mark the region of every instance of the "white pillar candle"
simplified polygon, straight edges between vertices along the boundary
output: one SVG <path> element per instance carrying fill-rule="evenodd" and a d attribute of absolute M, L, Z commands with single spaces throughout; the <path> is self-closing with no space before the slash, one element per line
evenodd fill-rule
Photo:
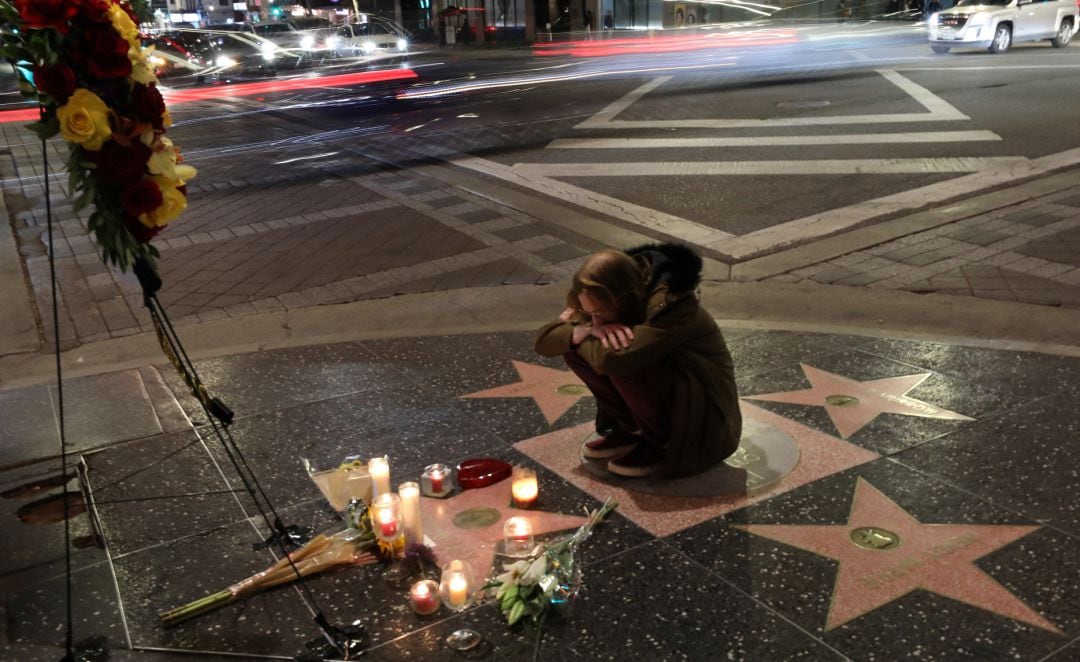
<path fill-rule="evenodd" d="M 416 543 L 423 544 L 424 540 L 420 504 L 420 486 L 415 482 L 407 482 L 399 485 L 398 493 L 401 503 L 402 518 L 405 530 L 406 544 Z"/>
<path fill-rule="evenodd" d="M 387 494 L 391 492 L 390 487 L 390 471 L 387 457 L 384 456 L 380 457 L 371 458 L 368 463 L 368 471 L 371 478 L 373 492 L 372 497 L 375 498 L 382 494 Z"/>

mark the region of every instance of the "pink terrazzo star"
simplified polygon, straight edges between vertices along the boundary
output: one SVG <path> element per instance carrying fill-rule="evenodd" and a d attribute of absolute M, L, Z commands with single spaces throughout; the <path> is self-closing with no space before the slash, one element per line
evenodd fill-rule
<path fill-rule="evenodd" d="M 745 396 L 746 399 L 820 406 L 824 407 L 842 437 L 846 439 L 883 413 L 888 413 L 927 418 L 951 420 L 974 420 L 968 417 L 907 396 L 906 394 L 927 379 L 931 373 L 924 373 L 866 381 L 857 381 L 803 364 L 799 364 L 812 385 L 810 389 Z"/>
<path fill-rule="evenodd" d="M 830 630 L 889 603 L 917 589 L 922 589 L 1059 634 L 1063 634 L 1054 624 L 1032 609 L 974 564 L 976 560 L 1036 530 L 1038 526 L 945 524 L 925 524 L 917 520 L 861 477 L 856 486 L 848 522 L 841 525 L 735 525 L 739 529 L 836 560 L 839 564 L 825 630 Z M 868 534 L 879 548 L 860 546 L 853 541 L 853 536 L 865 541 Z"/>
<path fill-rule="evenodd" d="M 587 517 L 532 510 L 511 509 L 511 484 L 508 479 L 487 487 L 465 490 L 450 499 L 421 498 L 422 519 L 425 535 L 435 543 L 434 549 L 441 565 L 457 558 L 469 563 L 479 583 L 490 574 L 498 543 L 503 539 L 503 526 L 506 519 L 516 516 L 526 517 L 531 522 L 535 536 L 579 527 L 587 521 Z M 459 528 L 454 522 L 455 516 L 472 509 L 491 509 L 498 512 L 498 519 L 481 528 Z M 543 503 L 543 483 L 540 487 L 540 505 Z"/>
<path fill-rule="evenodd" d="M 460 396 L 464 398 L 533 398 L 549 424 L 553 423 L 582 398 L 592 395 L 581 381 L 572 371 L 555 369 L 514 360 L 512 362 L 522 381 Z"/>

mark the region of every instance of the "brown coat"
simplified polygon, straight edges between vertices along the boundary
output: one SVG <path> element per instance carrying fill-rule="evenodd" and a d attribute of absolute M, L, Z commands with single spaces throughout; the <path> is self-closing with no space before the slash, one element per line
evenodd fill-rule
<path fill-rule="evenodd" d="M 632 327 L 634 337 L 628 349 L 608 350 L 595 338 L 586 339 L 576 350 L 598 373 L 616 376 L 633 374 L 644 366 L 663 361 L 673 371 L 672 424 L 665 454 L 664 473 L 670 477 L 689 476 L 706 470 L 733 454 L 738 446 L 741 433 L 741 416 L 731 357 L 721 333 L 714 320 L 700 305 L 694 291 L 671 293 L 666 284 L 660 284 L 649 297 L 645 322 Z M 571 350 L 572 325 L 558 320 L 544 326 L 539 332 L 535 345 L 536 351 L 543 356 L 559 356 Z"/>

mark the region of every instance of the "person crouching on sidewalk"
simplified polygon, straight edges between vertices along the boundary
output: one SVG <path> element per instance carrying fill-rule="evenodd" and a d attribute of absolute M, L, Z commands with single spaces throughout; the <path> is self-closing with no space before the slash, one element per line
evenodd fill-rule
<path fill-rule="evenodd" d="M 666 243 L 646 245 L 624 251 L 605 249 L 590 255 L 575 275 L 567 297 L 567 306 L 557 319 L 540 329 L 534 347 L 543 356 L 560 356 L 593 393 L 597 406 L 596 435 L 584 443 L 581 451 L 587 459 L 608 460 L 607 469 L 620 476 L 641 477 L 656 474 L 674 478 L 694 475 L 713 467 L 735 452 L 739 443 L 742 422 L 731 357 L 721 332 L 710 314 L 701 307 L 695 290 L 701 279 L 702 259 L 684 245 Z"/>

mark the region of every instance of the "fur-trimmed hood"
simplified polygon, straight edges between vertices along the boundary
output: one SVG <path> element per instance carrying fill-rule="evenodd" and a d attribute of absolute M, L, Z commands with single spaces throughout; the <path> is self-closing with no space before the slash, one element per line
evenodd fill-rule
<path fill-rule="evenodd" d="M 694 290 L 700 282 L 703 262 L 700 256 L 687 246 L 674 243 L 653 243 L 635 247 L 624 251 L 630 256 L 643 258 L 649 262 L 651 269 L 651 278 L 647 290 L 652 291 L 660 284 L 666 282 L 670 292 L 679 293 Z"/>

